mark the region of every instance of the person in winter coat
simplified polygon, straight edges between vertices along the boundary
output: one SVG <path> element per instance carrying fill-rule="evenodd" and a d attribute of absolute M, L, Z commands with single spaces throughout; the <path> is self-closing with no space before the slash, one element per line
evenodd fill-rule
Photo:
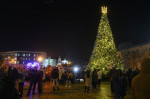
<path fill-rule="evenodd" d="M 7 75 L 6 74 L 2 80 L 4 81 L 1 83 L 3 85 L 0 85 L 0 95 L 1 99 L 18 99 L 19 98 L 18 95 L 16 87 L 15 89 L 16 82 L 19 78 L 19 74 L 17 69 L 15 67 L 13 70 L 12 69 L 10 73 L 9 71 L 10 75 L 9 76 Z"/>
<path fill-rule="evenodd" d="M 131 76 L 132 70 L 130 67 L 127 72 L 128 80 L 129 88 L 131 88 L 131 82 L 132 80 Z"/>
<path fill-rule="evenodd" d="M 114 75 L 114 73 L 116 70 L 114 66 L 111 70 L 110 68 L 110 80 L 111 84 L 110 82 L 111 86 L 111 92 L 114 93 L 113 83 L 112 78 Z"/>
<path fill-rule="evenodd" d="M 58 78 L 59 74 L 57 66 L 56 68 L 55 66 L 52 72 L 53 84 L 53 90 L 56 90 L 55 87 L 55 83 L 57 85 L 57 91 L 58 89 L 59 91 Z"/>
<path fill-rule="evenodd" d="M 43 71 L 39 70 L 38 73 L 38 93 L 41 94 L 42 92 L 42 85 L 43 75 Z"/>
<path fill-rule="evenodd" d="M 97 90 L 96 85 L 98 78 L 96 69 L 94 69 L 94 71 L 92 73 L 92 86 L 94 87 L 94 91 L 96 88 Z"/>
<path fill-rule="evenodd" d="M 83 91 L 89 93 L 90 80 L 90 70 L 87 70 L 85 73 L 84 80 L 85 78 L 85 91 Z"/>
<path fill-rule="evenodd" d="M 125 71 L 121 76 L 121 83 L 122 89 L 121 98 L 124 99 L 124 96 L 126 96 L 127 86 L 127 79 Z"/>
<path fill-rule="evenodd" d="M 66 70 L 63 74 L 63 77 L 62 77 L 64 81 L 64 83 L 67 85 L 64 87 L 67 87 L 68 76 L 68 72 Z"/>
<path fill-rule="evenodd" d="M 141 67 L 141 71 L 138 75 L 133 78 L 132 83 L 132 87 L 131 85 L 132 91 L 132 93 L 133 99 L 149 99 L 150 93 L 150 86 L 149 88 L 150 82 L 150 58 L 146 58 L 142 60 Z"/>
<path fill-rule="evenodd" d="M 59 70 L 59 79 L 60 83 L 62 83 L 62 79 L 63 71 L 62 66 Z"/>
<path fill-rule="evenodd" d="M 138 69 L 134 69 L 136 70 L 133 70 L 130 76 L 131 82 L 132 85 L 132 80 L 135 76 L 139 74 L 139 70 Z"/>
<path fill-rule="evenodd" d="M 45 83 L 46 79 L 46 68 L 44 67 L 40 70 L 43 72 L 43 75 L 42 79 Z"/>
<path fill-rule="evenodd" d="M 73 79 L 73 75 L 71 71 L 68 71 L 67 75 L 68 79 L 66 82 L 66 86 L 64 87 L 68 87 L 68 85 L 70 89 L 71 87 L 71 80 Z"/>
<path fill-rule="evenodd" d="M 22 96 L 23 92 L 24 81 L 25 83 L 26 71 L 24 67 L 23 72 L 20 73 L 21 78 L 20 76 L 21 80 L 19 83 L 19 96 L 23 97 Z"/>
<path fill-rule="evenodd" d="M 102 74 L 101 70 L 99 69 L 97 73 L 98 77 L 98 82 L 99 88 L 101 84 Z"/>
<path fill-rule="evenodd" d="M 119 73 L 119 70 L 116 70 L 114 73 L 114 74 L 112 78 L 113 85 L 114 91 L 115 99 L 120 99 L 121 98 L 122 90 L 121 81 Z"/>
<path fill-rule="evenodd" d="M 38 81 L 38 74 L 37 67 L 33 67 L 35 68 L 31 70 L 30 73 L 29 72 L 31 82 L 30 83 L 30 87 L 29 87 L 27 96 L 31 95 L 30 94 L 30 92 L 33 85 L 33 89 L 32 94 L 35 94 L 35 88 Z"/>

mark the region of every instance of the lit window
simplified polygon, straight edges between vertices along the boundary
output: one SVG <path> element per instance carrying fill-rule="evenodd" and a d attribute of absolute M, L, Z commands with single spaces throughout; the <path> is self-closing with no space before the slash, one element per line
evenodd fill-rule
<path fill-rule="evenodd" d="M 22 55 L 25 56 L 25 54 Z"/>
<path fill-rule="evenodd" d="M 36 54 L 34 54 L 34 57 L 36 57 Z"/>
<path fill-rule="evenodd" d="M 19 61 L 17 61 L 17 64 L 19 64 Z"/>
<path fill-rule="evenodd" d="M 24 62 L 23 63 L 24 65 Z"/>
<path fill-rule="evenodd" d="M 35 58 L 34 59 L 35 61 Z"/>
<path fill-rule="evenodd" d="M 15 53 L 15 56 L 17 56 L 17 53 Z"/>
<path fill-rule="evenodd" d="M 20 56 L 20 54 L 17 55 Z"/>
<path fill-rule="evenodd" d="M 30 57 L 30 54 L 29 55 Z"/>

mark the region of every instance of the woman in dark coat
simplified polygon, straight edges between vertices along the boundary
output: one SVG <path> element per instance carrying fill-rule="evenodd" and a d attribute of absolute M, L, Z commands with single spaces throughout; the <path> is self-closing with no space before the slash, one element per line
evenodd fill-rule
<path fill-rule="evenodd" d="M 17 69 L 15 68 L 9 72 L 9 75 L 5 75 L 5 77 L 3 79 L 2 85 L 0 87 L 0 95 L 1 99 L 18 99 L 19 98 L 17 92 L 16 88 L 15 87 L 17 78 L 18 80 L 19 78 L 19 74 Z"/>
<path fill-rule="evenodd" d="M 113 85 L 114 91 L 115 99 L 120 99 L 122 92 L 121 77 L 120 79 L 119 71 L 117 69 L 114 73 L 114 74 L 112 78 Z"/>
<path fill-rule="evenodd" d="M 98 78 L 97 72 L 95 68 L 94 71 L 92 73 L 92 86 L 94 87 L 94 91 L 96 89 L 96 85 Z"/>
<path fill-rule="evenodd" d="M 84 77 L 85 81 L 85 91 L 83 91 L 88 93 L 89 92 L 90 80 L 90 70 L 87 70 Z"/>
<path fill-rule="evenodd" d="M 127 86 L 127 78 L 125 73 L 123 73 L 121 77 L 121 81 L 122 91 L 121 95 L 122 99 L 124 99 L 124 96 L 126 96 Z"/>

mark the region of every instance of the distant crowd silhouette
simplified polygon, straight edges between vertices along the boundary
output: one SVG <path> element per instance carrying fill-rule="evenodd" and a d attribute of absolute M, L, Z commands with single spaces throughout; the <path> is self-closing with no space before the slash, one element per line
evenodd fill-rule
<path fill-rule="evenodd" d="M 110 71 L 109 75 L 110 81 L 111 91 L 114 97 L 114 99 L 124 99 L 124 96 L 126 96 L 126 92 L 129 87 L 129 89 L 131 88 L 132 89 L 132 93 L 133 99 L 148 99 L 148 96 L 150 93 L 149 85 L 150 81 L 150 58 L 147 58 L 142 61 L 141 70 L 137 69 L 133 70 L 130 68 L 126 71 L 117 70 L 114 66 Z M 38 94 L 42 94 L 42 87 L 42 83 L 46 81 L 46 69 L 45 67 L 40 69 L 41 70 L 37 70 L 37 67 L 32 68 L 28 69 L 24 68 L 21 70 L 19 70 L 10 66 L 7 68 L 0 67 L 0 97 L 4 97 L 1 99 L 19 99 L 22 97 L 25 80 L 31 81 L 30 82 L 30 87 L 29 85 L 27 96 L 31 95 L 31 88 L 32 90 L 32 95 L 36 94 L 35 91 L 36 86 L 38 83 Z M 60 67 L 59 68 L 55 66 L 56 67 L 52 67 L 50 75 L 51 76 L 51 80 L 49 80 L 53 82 L 53 90 L 60 90 L 59 84 L 65 84 L 64 87 L 72 88 L 72 82 L 74 82 L 73 78 L 74 78 L 72 69 L 68 68 Z M 91 69 L 85 69 L 87 70 L 82 73 L 82 77 L 84 80 L 85 85 L 84 83 L 85 88 L 84 92 L 88 93 L 91 91 L 97 92 L 95 91 L 101 90 L 101 84 L 102 78 L 104 78 L 102 71 L 99 69 L 94 69 L 92 72 Z M 18 89 L 16 89 L 16 85 L 18 82 Z"/>

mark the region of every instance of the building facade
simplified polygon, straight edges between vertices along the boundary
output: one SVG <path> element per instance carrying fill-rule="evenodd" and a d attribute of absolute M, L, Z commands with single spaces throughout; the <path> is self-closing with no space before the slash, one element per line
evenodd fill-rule
<path fill-rule="evenodd" d="M 46 67 L 49 65 L 52 66 L 56 66 L 57 64 L 57 60 L 56 59 L 48 58 L 46 59 L 44 59 L 42 63 L 43 66 Z"/>
<path fill-rule="evenodd" d="M 25 51 L 10 51 L 6 52 L 0 52 L 0 56 L 1 56 L 3 61 L 6 61 L 10 64 L 17 64 L 15 65 L 20 64 L 27 64 L 29 62 L 33 62 L 37 61 L 38 56 L 39 57 L 43 57 L 43 59 L 45 59 L 47 54 L 45 53 L 47 52 L 39 52 Z"/>
<path fill-rule="evenodd" d="M 148 44 L 144 44 L 136 46 L 126 49 L 119 51 L 120 54 L 119 54 L 124 63 L 125 67 L 125 68 L 129 68 L 136 69 L 136 68 L 141 69 L 141 63 L 144 58 L 150 58 L 150 43 Z"/>

